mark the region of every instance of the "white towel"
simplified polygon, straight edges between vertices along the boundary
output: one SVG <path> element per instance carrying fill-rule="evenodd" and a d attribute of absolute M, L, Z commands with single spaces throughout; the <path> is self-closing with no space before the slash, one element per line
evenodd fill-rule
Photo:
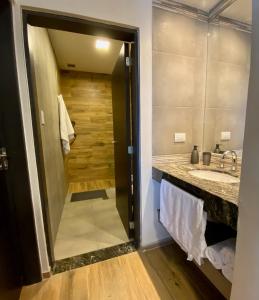
<path fill-rule="evenodd" d="M 233 276 L 234 266 L 229 264 L 225 265 L 224 265 L 222 269 L 222 274 L 232 283 Z"/>
<path fill-rule="evenodd" d="M 236 239 L 234 238 L 232 238 L 225 241 L 225 244 L 221 251 L 222 255 L 223 263 L 225 265 L 231 264 L 230 265 L 234 266 L 235 254 L 236 243 Z"/>
<path fill-rule="evenodd" d="M 232 238 L 228 239 L 208 247 L 205 251 L 205 254 L 208 259 L 216 269 L 222 269 L 224 265 L 228 265 L 229 264 L 233 266 L 234 266 L 235 248 L 236 239 L 235 238 Z"/>
<path fill-rule="evenodd" d="M 64 154 L 68 154 L 70 151 L 70 142 L 74 137 L 75 132 L 73 127 L 68 113 L 62 95 L 59 95 L 58 97 L 59 105 L 60 133 L 60 137 L 62 142 L 63 150 Z"/>
<path fill-rule="evenodd" d="M 204 257 L 204 252 L 206 248 L 205 232 L 207 219 L 206 218 L 207 214 L 203 210 L 203 201 L 193 196 L 170 183 L 162 179 L 160 191 L 160 218 L 162 223 L 173 238 L 188 255 L 188 260 L 192 260 L 194 258 L 197 263 L 201 266 L 202 257 Z"/>

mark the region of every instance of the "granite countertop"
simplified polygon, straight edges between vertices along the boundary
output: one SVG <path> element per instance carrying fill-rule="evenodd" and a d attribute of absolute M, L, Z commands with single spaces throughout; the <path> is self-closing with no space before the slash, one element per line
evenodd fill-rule
<path fill-rule="evenodd" d="M 202 163 L 195 165 L 190 164 L 190 154 L 185 154 L 181 155 L 178 154 L 174 155 L 153 156 L 153 179 L 160 181 L 162 178 L 167 180 L 190 193 L 204 200 L 204 208 L 213 219 L 226 224 L 236 229 L 238 214 L 239 183 L 221 183 L 195 177 L 189 174 L 189 171 L 199 169 L 205 170 L 224 171 L 219 166 L 219 162 L 220 156 L 213 154 L 210 166 L 204 166 Z M 224 172 L 240 178 L 241 160 L 239 160 L 236 172 L 231 171 L 231 159 L 227 158 L 225 165 Z"/>

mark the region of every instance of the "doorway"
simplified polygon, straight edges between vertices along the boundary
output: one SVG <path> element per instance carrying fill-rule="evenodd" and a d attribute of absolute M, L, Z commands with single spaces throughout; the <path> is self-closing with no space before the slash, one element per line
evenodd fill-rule
<path fill-rule="evenodd" d="M 45 230 L 47 238 L 49 256 L 52 266 L 55 261 L 133 241 L 138 247 L 139 237 L 139 173 L 138 168 L 139 152 L 138 65 L 138 29 L 131 29 L 67 17 L 35 12 L 23 11 L 26 58 L 32 111 L 34 135 L 36 143 L 36 152 L 40 181 Z M 72 36 L 64 40 L 72 44 L 78 36 L 92 40 L 114 43 L 119 50 L 113 64 L 110 74 L 100 71 L 90 71 L 77 66 L 73 61 L 66 60 L 66 67 L 64 67 L 64 58 L 59 52 L 58 38 L 60 34 Z M 58 95 L 62 97 L 75 134 L 69 142 L 69 153 L 65 151 L 60 133 L 60 108 L 58 102 L 54 100 Z M 38 39 L 40 35 L 49 42 L 49 49 Z M 41 56 L 46 58 L 45 65 L 39 66 L 38 61 Z M 85 46 L 85 60 L 90 48 Z M 49 62 L 52 67 L 56 65 L 56 71 L 50 71 Z M 49 114 L 50 106 L 54 106 L 55 115 L 52 110 Z M 94 61 L 91 57 L 87 57 L 90 62 Z M 104 59 L 102 65 L 106 65 Z"/>

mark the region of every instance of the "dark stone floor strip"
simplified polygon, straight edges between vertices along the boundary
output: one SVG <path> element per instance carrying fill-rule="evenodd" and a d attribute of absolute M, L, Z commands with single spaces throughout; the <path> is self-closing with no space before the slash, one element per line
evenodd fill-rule
<path fill-rule="evenodd" d="M 135 243 L 133 242 L 128 242 L 126 243 L 98 250 L 72 257 L 59 260 L 56 261 L 53 268 L 52 273 L 56 274 L 74 269 L 102 261 L 112 258 L 116 257 L 136 251 Z"/>

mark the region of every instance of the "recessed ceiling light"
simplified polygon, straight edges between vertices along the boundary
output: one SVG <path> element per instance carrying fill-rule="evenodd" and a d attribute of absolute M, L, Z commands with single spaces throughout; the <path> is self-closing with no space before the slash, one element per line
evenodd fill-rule
<path fill-rule="evenodd" d="M 102 40 L 98 39 L 100 40 L 96 40 L 96 48 L 99 49 L 108 49 L 110 45 L 110 42 L 107 40 Z"/>

